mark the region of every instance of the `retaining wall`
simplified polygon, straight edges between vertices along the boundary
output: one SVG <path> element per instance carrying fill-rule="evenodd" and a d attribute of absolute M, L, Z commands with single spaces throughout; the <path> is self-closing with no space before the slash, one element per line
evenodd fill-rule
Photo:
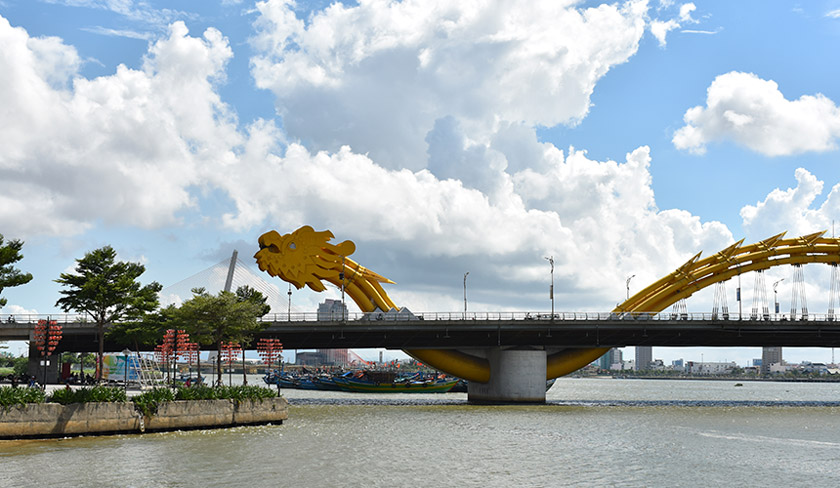
<path fill-rule="evenodd" d="M 229 427 L 241 425 L 280 423 L 288 418 L 288 402 L 281 397 L 259 401 L 207 400 L 169 402 L 160 405 L 156 414 L 150 417 L 142 415 L 135 410 L 133 402 L 117 403 L 90 403 L 63 405 L 54 403 L 32 404 L 10 407 L 7 411 L 0 406 L 0 439 L 60 437 L 68 436 L 151 432 L 158 431 Z"/>

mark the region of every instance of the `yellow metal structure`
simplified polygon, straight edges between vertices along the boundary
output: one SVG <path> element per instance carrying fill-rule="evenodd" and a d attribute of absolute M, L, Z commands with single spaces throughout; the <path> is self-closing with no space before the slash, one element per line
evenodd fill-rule
<path fill-rule="evenodd" d="M 835 264 L 840 263 L 840 239 L 823 237 L 825 231 L 800 237 L 785 239 L 783 233 L 751 245 L 741 246 L 743 239 L 716 254 L 701 260 L 698 254 L 671 273 L 642 290 L 614 309 L 613 313 L 658 313 L 674 303 L 708 286 L 749 271 L 762 270 L 781 265 L 813 262 Z M 384 311 L 397 308 L 380 284 L 393 282 L 359 265 L 347 257 L 356 251 L 352 240 L 333 245 L 328 242 L 335 236 L 329 231 L 316 232 L 311 226 L 305 226 L 289 234 L 281 235 L 275 231 L 268 232 L 259 237 L 260 250 L 255 255 L 259 268 L 294 285 L 299 289 L 307 286 L 316 291 L 325 291 L 322 279 L 345 290 L 363 312 L 372 312 L 378 308 Z M 459 351 L 443 349 L 411 349 L 405 351 L 419 360 L 440 370 L 464 379 L 485 383 L 490 380 L 490 366 L 488 360 Z M 566 375 L 580 369 L 607 352 L 609 348 L 568 348 L 547 356 L 546 378 L 550 379 Z"/>

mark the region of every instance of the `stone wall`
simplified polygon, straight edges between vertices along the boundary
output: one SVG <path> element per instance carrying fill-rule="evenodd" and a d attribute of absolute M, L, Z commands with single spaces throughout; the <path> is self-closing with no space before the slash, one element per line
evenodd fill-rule
<path fill-rule="evenodd" d="M 93 403 L 62 405 L 54 403 L 32 404 L 10 407 L 7 411 L 0 407 L 0 439 L 50 437 L 126 433 L 140 433 L 146 431 L 158 431 L 225 427 L 254 424 L 279 423 L 288 418 L 288 402 L 281 397 L 259 401 L 208 400 L 168 402 L 160 406 L 157 413 L 150 417 L 144 417 L 135 410 L 133 402 L 117 403 Z"/>

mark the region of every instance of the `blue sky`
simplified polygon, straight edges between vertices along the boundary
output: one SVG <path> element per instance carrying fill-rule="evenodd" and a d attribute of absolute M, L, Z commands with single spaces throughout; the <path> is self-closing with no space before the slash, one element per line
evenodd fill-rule
<path fill-rule="evenodd" d="M 425 1 L 341 3 L 264 1 L 0 0 L 0 234 L 25 241 L 20 268 L 35 275 L 31 284 L 3 291 L 9 302 L 0 313 L 53 313 L 59 290 L 53 281 L 87 251 L 111 244 L 123 259 L 145 263 L 144 280 L 170 286 L 227 258 L 235 247 L 248 263 L 260 234 L 273 228 L 284 234 L 306 223 L 357 243 L 356 261 L 398 282 L 388 290 L 396 302 L 418 312 L 460 310 L 463 272 L 469 271 L 470 310 L 548 310 L 549 268 L 543 257 L 554 255 L 558 310 L 608 310 L 624 297 L 626 276 L 637 289 L 674 269 L 697 252 L 713 253 L 743 237 L 750 242 L 787 230 L 791 236 L 829 229 L 840 216 L 840 84 L 840 1 L 786 2 L 466 2 Z M 811 313 L 825 313 L 828 300 L 827 270 L 808 268 Z M 708 349 L 704 358 L 744 362 L 761 354 L 756 350 Z M 306 312 L 339 292 L 293 294 L 293 308 Z M 830 350 L 788 350 L 787 360 L 830 360 Z M 657 348 L 654 357 L 699 359 L 699 350 Z M 709 311 L 712 298 L 702 293 L 688 301 L 690 311 Z M 768 270 L 768 281 L 789 276 L 790 269 Z M 780 286 L 782 309 L 789 306 L 790 289 Z"/>

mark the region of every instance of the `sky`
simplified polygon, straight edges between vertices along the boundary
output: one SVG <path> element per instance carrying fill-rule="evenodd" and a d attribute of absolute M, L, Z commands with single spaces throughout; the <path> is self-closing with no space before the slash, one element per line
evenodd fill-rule
<path fill-rule="evenodd" d="M 60 287 L 54 281 L 88 251 L 110 244 L 122 260 L 144 263 L 146 271 L 139 281 L 172 286 L 230 257 L 233 250 L 250 266 L 259 235 L 272 229 L 284 234 L 306 224 L 356 243 L 355 261 L 397 282 L 386 289 L 397 304 L 418 312 L 463 310 L 465 272 L 469 311 L 549 311 L 550 257 L 554 259 L 555 308 L 559 311 L 608 311 L 630 294 L 678 267 L 697 252 L 711 255 L 743 237 L 748 244 L 787 230 L 789 237 L 827 230 L 840 215 L 840 1 L 649 2 L 368 0 L 355 3 L 225 0 L 0 0 L 0 234 L 25 241 L 18 268 L 35 276 L 28 285 L 5 289 L 3 314 L 56 313 Z M 654 348 L 654 358 L 737 362 L 742 365 L 761 354 L 758 348 L 662 348 Z M 829 301 L 829 267 L 812 265 L 805 270 L 810 313 L 826 313 Z M 319 294 L 306 289 L 292 293 L 292 310 L 313 312 L 320 301 L 341 295 L 335 288 Z M 781 310 L 789 309 L 791 268 L 767 270 L 767 284 L 786 278 L 777 289 Z M 788 349 L 786 361 L 831 361 L 831 349 Z M 712 294 L 700 292 L 686 302 L 689 312 L 711 312 Z M 728 306 L 736 309 L 735 286 L 728 286 Z M 285 298 L 286 284 L 265 275 Z M 754 291 L 744 284 L 745 305 Z"/>

